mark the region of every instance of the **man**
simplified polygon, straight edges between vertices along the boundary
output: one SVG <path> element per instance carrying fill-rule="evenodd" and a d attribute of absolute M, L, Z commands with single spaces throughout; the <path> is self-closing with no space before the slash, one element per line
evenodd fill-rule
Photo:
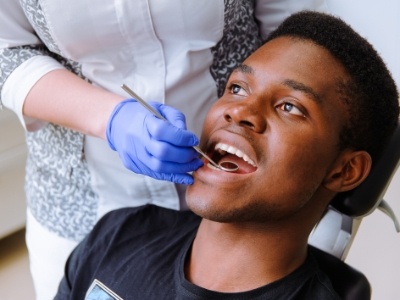
<path fill-rule="evenodd" d="M 194 173 L 194 184 L 187 190 L 187 204 L 193 212 L 177 212 L 153 206 L 117 210 L 105 216 L 70 258 L 56 299 L 339 299 L 327 277 L 320 269 L 307 244 L 308 236 L 334 195 L 356 188 L 366 177 L 372 165 L 396 126 L 399 112 L 396 87 L 385 65 L 372 47 L 346 24 L 331 16 L 314 12 L 303 12 L 291 16 L 269 37 L 268 41 L 232 72 L 224 94 L 209 111 L 205 122 L 200 146 L 216 161 L 232 161 L 240 166 L 236 173 L 223 172 L 207 164 Z"/>

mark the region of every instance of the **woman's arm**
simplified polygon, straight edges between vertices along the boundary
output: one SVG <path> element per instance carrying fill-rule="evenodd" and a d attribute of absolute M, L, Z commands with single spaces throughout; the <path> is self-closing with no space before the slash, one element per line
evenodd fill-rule
<path fill-rule="evenodd" d="M 108 119 L 117 103 L 125 99 L 120 96 L 104 90 L 91 84 L 65 69 L 58 69 L 50 72 L 43 76 L 32 88 L 27 95 L 23 108 L 23 114 L 26 116 L 58 124 L 78 131 L 87 134 L 105 139 L 106 126 Z"/>
<path fill-rule="evenodd" d="M 7 0 L 0 6 L 0 63 L 1 67 L 0 80 L 0 103 L 12 110 L 17 114 L 22 124 L 27 130 L 32 131 L 39 129 L 49 121 L 81 132 L 105 139 L 105 128 L 108 118 L 116 104 L 121 101 L 122 97 L 93 86 L 81 78 L 78 70 L 68 71 L 74 67 L 68 60 L 50 51 L 39 38 L 40 35 L 57 52 L 57 47 L 51 38 L 45 24 L 40 17 L 40 7 L 26 7 L 24 11 L 19 1 Z M 36 32 L 24 12 L 26 12 L 40 32 Z"/>

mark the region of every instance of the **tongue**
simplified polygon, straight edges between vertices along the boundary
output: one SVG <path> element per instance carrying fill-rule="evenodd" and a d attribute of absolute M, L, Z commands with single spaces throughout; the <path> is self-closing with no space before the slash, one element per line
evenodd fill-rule
<path fill-rule="evenodd" d="M 239 168 L 235 173 L 242 174 L 246 174 L 254 172 L 256 169 L 257 168 L 253 166 L 246 162 L 242 159 L 235 155 L 227 153 L 227 154 L 222 157 L 219 161 L 218 163 L 224 162 L 227 161 L 235 163 Z"/>

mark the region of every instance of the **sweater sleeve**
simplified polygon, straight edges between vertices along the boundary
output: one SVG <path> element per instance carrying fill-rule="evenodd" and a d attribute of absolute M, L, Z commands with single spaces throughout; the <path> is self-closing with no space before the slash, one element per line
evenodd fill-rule
<path fill-rule="evenodd" d="M 31 25 L 22 8 L 19 1 L 11 0 L 2 0 L 3 2 L 0 8 L 0 103 L 0 108 L 3 105 L 16 113 L 21 123 L 26 129 L 31 131 L 36 130 L 44 125 L 42 121 L 25 118 L 22 113 L 22 110 L 25 99 L 30 90 L 41 77 L 53 70 L 63 68 L 61 64 L 51 56 L 55 56 L 46 47 L 36 33 Z"/>
<path fill-rule="evenodd" d="M 328 9 L 325 0 L 258 0 L 256 2 L 255 11 L 256 17 L 260 24 L 260 30 L 263 40 L 268 36 L 270 32 L 276 28 L 282 21 L 290 15 L 296 12 L 303 10 L 314 10 L 322 12 L 327 12 Z"/>

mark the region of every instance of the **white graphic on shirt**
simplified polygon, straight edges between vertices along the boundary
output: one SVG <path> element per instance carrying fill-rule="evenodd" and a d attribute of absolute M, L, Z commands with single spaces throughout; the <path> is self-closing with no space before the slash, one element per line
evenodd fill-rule
<path fill-rule="evenodd" d="M 123 299 L 97 279 L 95 279 L 89 288 L 86 294 L 85 299 L 86 300 L 123 300 Z"/>

